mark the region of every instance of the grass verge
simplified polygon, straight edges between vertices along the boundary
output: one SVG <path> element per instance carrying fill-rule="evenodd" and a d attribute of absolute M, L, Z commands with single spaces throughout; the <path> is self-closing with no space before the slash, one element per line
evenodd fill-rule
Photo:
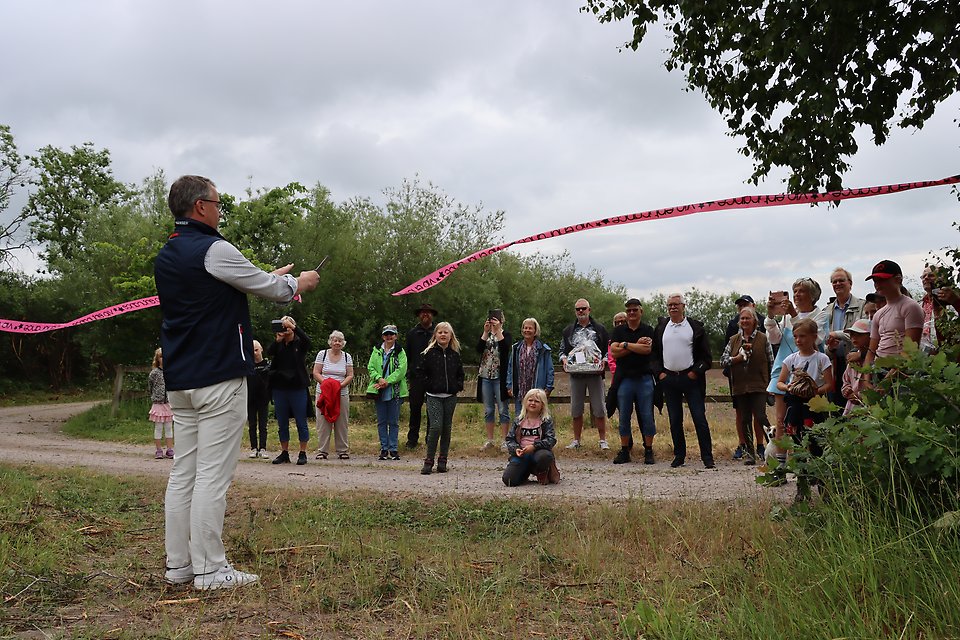
<path fill-rule="evenodd" d="M 873 518 L 837 507 L 783 520 L 771 517 L 769 505 L 625 502 L 587 505 L 511 499 L 408 499 L 377 496 L 288 494 L 239 486 L 231 489 L 225 532 L 229 556 L 240 568 L 261 574 L 262 583 L 232 592 L 204 594 L 162 583 L 162 486 L 142 480 L 123 481 L 87 473 L 0 467 L 0 591 L 4 599 L 0 636 L 42 630 L 53 638 L 488 638 L 492 637 L 593 638 L 947 638 L 960 636 L 957 535 Z"/>

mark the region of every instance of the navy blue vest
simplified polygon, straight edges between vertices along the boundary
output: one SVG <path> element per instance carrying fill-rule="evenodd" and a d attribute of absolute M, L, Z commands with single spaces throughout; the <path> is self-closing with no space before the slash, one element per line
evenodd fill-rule
<path fill-rule="evenodd" d="M 192 219 L 176 219 L 176 229 L 158 255 L 155 262 L 155 278 L 162 313 L 161 344 L 164 360 L 164 375 L 168 391 L 199 388 L 253 374 L 252 334 L 246 294 L 215 278 L 206 271 L 204 261 L 207 251 L 214 242 L 223 239 L 218 232 L 207 225 Z"/>

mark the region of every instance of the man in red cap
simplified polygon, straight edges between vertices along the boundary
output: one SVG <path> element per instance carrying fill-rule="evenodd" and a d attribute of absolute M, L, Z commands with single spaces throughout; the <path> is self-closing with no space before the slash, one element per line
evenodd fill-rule
<path fill-rule="evenodd" d="M 902 294 L 902 270 L 898 264 L 889 260 L 883 260 L 873 267 L 872 274 L 865 279 L 873 281 L 877 293 L 885 297 L 886 305 L 875 314 L 872 324 L 870 346 L 865 361 L 865 365 L 872 365 L 875 359 L 879 357 L 901 355 L 906 337 L 919 344 L 924 320 L 923 310 L 920 304 L 908 296 Z"/>

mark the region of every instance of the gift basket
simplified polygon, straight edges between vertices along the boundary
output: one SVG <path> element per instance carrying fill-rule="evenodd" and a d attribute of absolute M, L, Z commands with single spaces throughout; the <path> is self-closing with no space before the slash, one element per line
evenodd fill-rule
<path fill-rule="evenodd" d="M 604 361 L 602 353 L 595 340 L 596 336 L 595 332 L 590 329 L 574 333 L 571 339 L 573 346 L 564 363 L 564 370 L 568 373 L 593 374 L 604 372 Z"/>

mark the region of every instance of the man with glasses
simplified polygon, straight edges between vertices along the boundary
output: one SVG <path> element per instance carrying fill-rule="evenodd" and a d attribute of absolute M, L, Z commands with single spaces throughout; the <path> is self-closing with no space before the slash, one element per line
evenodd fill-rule
<path fill-rule="evenodd" d="M 667 407 L 674 449 L 674 459 L 670 466 L 675 468 L 684 465 L 686 454 L 686 442 L 683 425 L 683 400 L 686 399 L 694 424 L 700 448 L 701 458 L 705 468 L 711 469 L 715 467 L 712 451 L 712 440 L 705 412 L 706 371 L 712 366 L 712 359 L 704 325 L 695 319 L 685 317 L 685 305 L 683 296 L 678 293 L 668 295 L 667 302 L 668 318 L 661 318 L 655 330 L 653 354 L 653 370 L 658 379 L 658 386 Z"/>
<path fill-rule="evenodd" d="M 202 590 L 237 587 L 258 581 L 258 576 L 236 570 L 227 562 L 222 535 L 227 490 L 236 466 L 247 408 L 247 377 L 253 373 L 253 347 L 247 293 L 278 302 L 289 302 L 296 294 L 314 290 L 320 280 L 316 271 L 304 271 L 297 278 L 289 274 L 291 263 L 269 274 L 256 267 L 217 232 L 222 207 L 215 184 L 205 177 L 188 175 L 174 181 L 167 201 L 175 220 L 175 229 L 155 260 L 155 278 L 162 312 L 161 341 L 164 357 L 164 376 L 177 430 L 177 452 L 166 489 L 165 506 L 166 581 L 177 585 L 190 583 Z"/>
<path fill-rule="evenodd" d="M 859 319 L 864 317 L 864 300 L 852 295 L 852 274 L 840 266 L 833 270 L 830 279 L 835 295 L 826 305 L 822 321 L 827 325 L 820 330 L 827 335 L 826 344 L 826 353 L 831 359 L 833 365 L 835 388 L 827 394 L 829 400 L 839 406 L 845 406 L 846 400 L 842 395 L 842 377 L 847 365 L 847 356 L 850 351 L 851 343 L 833 332 L 845 332 Z"/>
<path fill-rule="evenodd" d="M 619 414 L 619 431 L 621 448 L 614 460 L 614 464 L 630 463 L 630 453 L 633 443 L 631 421 L 631 415 L 636 408 L 637 419 L 643 439 L 645 452 L 644 464 L 654 464 L 654 458 L 652 449 L 653 439 L 656 432 L 653 410 L 654 379 L 652 374 L 651 359 L 654 331 L 650 325 L 642 322 L 642 305 L 638 298 L 630 298 L 625 302 L 626 324 L 615 327 L 611 337 L 610 351 L 617 360 L 617 369 L 613 384 L 617 386 L 617 403 Z"/>
<path fill-rule="evenodd" d="M 575 439 L 565 448 L 576 449 L 580 447 L 583 425 L 583 416 L 586 397 L 589 390 L 591 414 L 600 439 L 599 445 L 602 450 L 608 450 L 609 446 L 606 440 L 606 416 L 603 369 L 595 373 L 569 373 L 572 427 Z M 560 351 L 560 359 L 565 369 L 569 355 L 574 348 L 591 340 L 600 352 L 600 363 L 605 362 L 609 337 L 604 326 L 591 317 L 589 302 L 584 299 L 578 299 L 575 304 L 576 321 L 563 330 Z"/>

